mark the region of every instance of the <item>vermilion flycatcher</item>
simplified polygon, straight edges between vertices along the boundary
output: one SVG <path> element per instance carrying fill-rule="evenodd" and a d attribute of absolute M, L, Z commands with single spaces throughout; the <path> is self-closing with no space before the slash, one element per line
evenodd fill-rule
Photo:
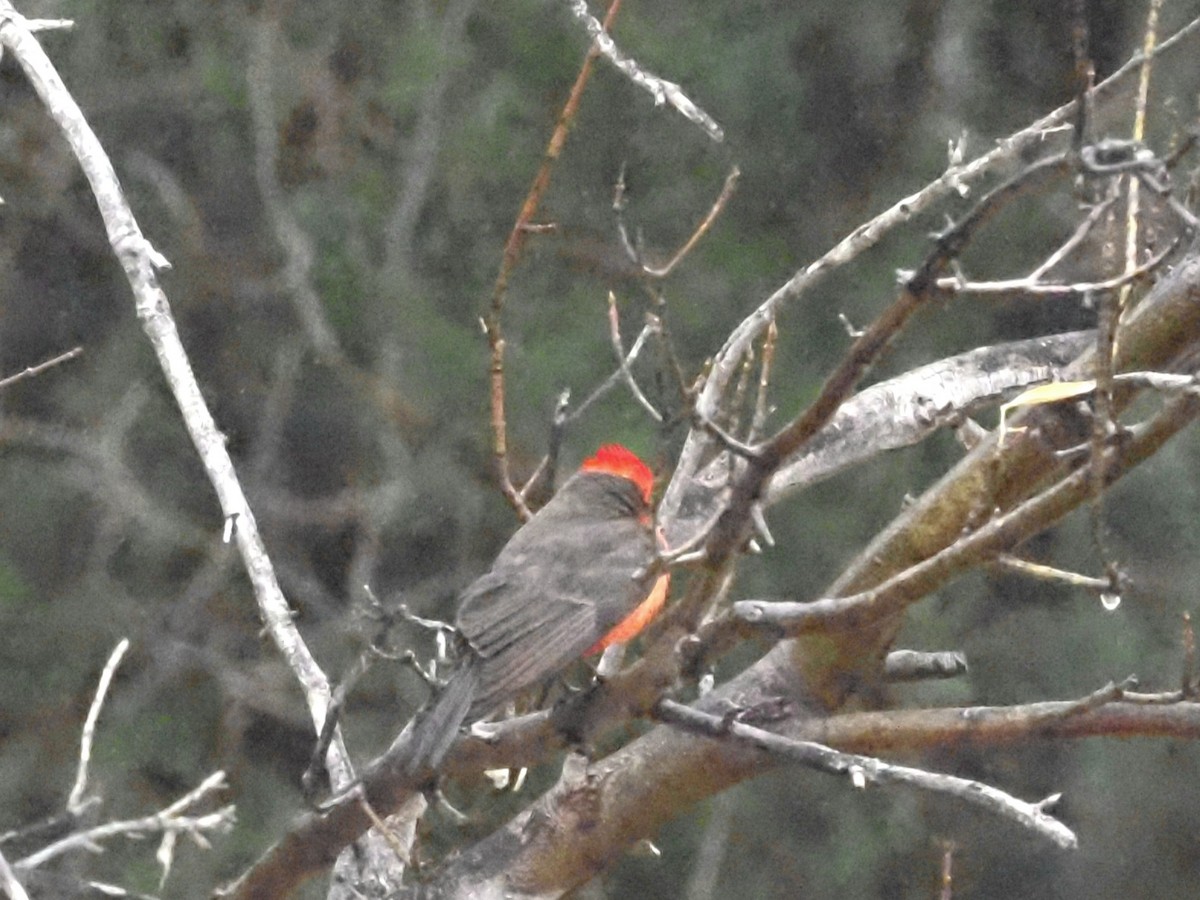
<path fill-rule="evenodd" d="M 499 553 L 490 571 L 471 584 L 461 596 L 456 625 L 464 643 L 459 665 L 430 707 L 418 715 L 411 726 L 405 766 L 410 773 L 438 766 L 463 723 L 485 717 L 527 689 L 544 682 L 580 658 L 635 637 L 662 608 L 668 590 L 669 574 L 653 572 L 656 544 L 650 504 L 653 479 L 651 471 L 634 453 L 619 445 L 603 445 L 511 539 Z"/>

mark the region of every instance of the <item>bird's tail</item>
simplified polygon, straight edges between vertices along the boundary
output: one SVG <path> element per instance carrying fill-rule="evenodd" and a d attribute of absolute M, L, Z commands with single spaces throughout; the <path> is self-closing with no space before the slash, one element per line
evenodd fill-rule
<path fill-rule="evenodd" d="M 431 705 L 417 715 L 406 730 L 408 746 L 404 752 L 404 767 L 408 774 L 415 774 L 427 768 L 432 769 L 438 766 L 454 741 L 460 726 L 468 715 L 475 697 L 478 675 L 474 666 L 467 664 L 456 671 Z"/>

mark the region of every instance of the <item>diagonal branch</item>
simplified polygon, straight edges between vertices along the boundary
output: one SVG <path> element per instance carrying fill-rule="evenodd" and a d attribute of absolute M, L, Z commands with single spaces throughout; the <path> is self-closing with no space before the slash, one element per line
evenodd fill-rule
<path fill-rule="evenodd" d="M 702 128 L 714 141 L 722 141 L 725 133 L 718 123 L 685 95 L 679 85 L 646 72 L 633 60 L 625 56 L 616 46 L 609 34 L 611 23 L 606 20 L 603 24 L 588 13 L 586 0 L 568 0 L 572 13 L 583 22 L 594 42 L 594 48 L 636 85 L 650 93 L 656 105 L 668 104 L 686 118 Z"/>
<path fill-rule="evenodd" d="M 489 393 L 492 436 L 492 453 L 501 490 L 523 521 L 532 516 L 520 492 L 514 484 L 509 470 L 505 386 L 505 361 L 506 343 L 503 333 L 502 320 L 509 280 L 521 256 L 526 237 L 535 228 L 534 219 L 549 184 L 552 171 L 561 154 L 596 60 L 601 53 L 594 42 L 586 56 L 561 112 L 536 174 L 506 241 L 499 270 L 492 291 L 490 310 L 483 323 L 490 350 Z M 621 0 L 612 0 L 603 24 L 604 31 L 610 28 L 620 9 Z"/>
<path fill-rule="evenodd" d="M 234 522 L 237 541 L 267 629 L 300 683 L 317 731 L 323 722 L 331 698 L 329 683 L 295 627 L 291 610 L 280 589 L 254 517 L 239 482 L 223 436 L 218 429 L 197 382 L 172 315 L 168 300 L 158 281 L 157 270 L 169 264 L 150 244 L 134 217 L 109 158 L 46 54 L 9 0 L 0 0 L 0 45 L 10 50 L 65 136 L 91 186 L 112 247 L 125 272 L 135 299 L 137 314 L 152 345 L 201 462 L 215 490 L 225 520 Z M 327 761 L 334 784 L 348 784 L 354 775 L 339 734 L 332 743 Z"/>

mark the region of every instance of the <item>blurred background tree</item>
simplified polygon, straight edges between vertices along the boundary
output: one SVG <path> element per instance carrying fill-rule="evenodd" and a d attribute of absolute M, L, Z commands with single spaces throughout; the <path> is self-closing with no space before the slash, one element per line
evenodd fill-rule
<path fill-rule="evenodd" d="M 28 3 L 24 15 L 73 17 L 77 27 L 42 40 L 111 155 L 147 235 L 174 265 L 165 279 L 191 358 L 231 450 L 303 632 L 331 676 L 345 670 L 366 641 L 361 585 L 424 614 L 450 618 L 456 590 L 480 572 L 517 523 L 495 486 L 489 455 L 485 341 L 479 330 L 505 238 L 588 42 L 564 4 L 446 2 L 73 3 Z M 209 853 L 182 853 L 166 894 L 199 897 L 249 863 L 301 806 L 297 783 L 313 744 L 300 694 L 266 644 L 238 559 L 220 537 L 220 515 L 138 325 L 83 176 L 14 63 L 1 63 L 0 372 L 13 372 L 79 344 L 83 357 L 4 391 L 0 436 L 0 831 L 58 809 L 76 763 L 79 728 L 105 656 L 122 635 L 134 644 L 101 723 L 95 771 L 113 814 L 132 815 L 169 801 L 216 767 L 229 770 L 239 809 L 238 832 Z M 612 370 L 605 297 L 615 290 L 629 335 L 648 309 L 613 228 L 612 187 L 624 169 L 628 218 L 653 256 L 676 247 L 706 210 L 732 163 L 743 171 L 735 201 L 666 287 L 676 345 L 692 372 L 769 291 L 859 223 L 944 170 L 947 142 L 965 138 L 968 157 L 1073 96 L 1069 4 L 849 0 L 800 4 L 628 0 L 616 33 L 624 51 L 683 87 L 723 124 L 727 140 L 717 145 L 602 64 L 592 81 L 540 217 L 557 228 L 530 241 L 507 299 L 509 438 L 514 472 L 528 476 L 545 448 L 555 399 L 567 387 L 579 398 Z M 791 770 L 737 788 L 661 834 L 662 858 L 629 857 L 595 893 L 626 897 L 680 896 L 715 834 L 724 852 L 689 896 L 932 896 L 945 837 L 955 842 L 959 890 L 972 897 L 1051 896 L 1193 896 L 1199 834 L 1195 746 L 1159 741 L 1022 747 L 954 758 L 954 769 L 1029 797 L 1063 789 L 1083 846 L 1072 855 L 1045 850 L 1017 831 L 935 800 L 893 792 L 858 793 Z M 993 574 L 970 577 L 915 610 L 904 638 L 915 645 L 964 649 L 974 666 L 968 678 L 922 689 L 938 702 L 993 703 L 1081 694 L 1111 677 L 1176 678 L 1178 619 L 1200 583 L 1196 439 L 1185 437 L 1114 493 L 1113 544 L 1136 586 L 1114 614 L 1082 595 Z M 738 596 L 816 593 L 866 540 L 960 454 L 940 439 L 878 461 L 772 513 L 781 548 L 743 566 Z M 773 401 L 786 411 L 802 405 L 849 344 L 837 313 L 861 324 L 890 298 L 897 268 L 913 266 L 941 221 L 929 216 L 834 277 L 783 320 Z M 883 376 L 981 344 L 1092 325 L 1095 314 L 1071 300 L 966 302 L 906 333 L 882 366 Z M 979 276 L 1028 269 L 1072 229 L 1072 210 L 1050 201 L 998 229 L 968 262 Z M 425 697 L 412 678 L 378 666 L 352 696 L 347 714 L 361 759 L 379 751 Z M 667 461 L 681 434 L 660 430 L 616 392 L 568 433 L 564 471 L 602 440 L 618 440 Z M 1149 138 L 1165 155 L 1194 125 L 1195 68 L 1178 59 L 1156 70 Z M 1142 5 L 1098 1 L 1088 5 L 1092 57 L 1102 78 L 1141 45 Z M 103 879 L 153 891 L 157 873 L 144 848 L 116 845 L 94 864 Z M 1040 539 L 1038 551 L 1064 565 L 1092 560 L 1085 516 Z M 1097 132 L 1128 134 L 1128 118 L 1098 120 Z M 1164 34 L 1197 11 L 1165 9 Z"/>

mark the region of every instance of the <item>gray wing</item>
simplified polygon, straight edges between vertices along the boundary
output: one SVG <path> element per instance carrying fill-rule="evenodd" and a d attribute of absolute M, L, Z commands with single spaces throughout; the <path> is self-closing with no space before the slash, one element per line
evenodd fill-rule
<path fill-rule="evenodd" d="M 501 553 L 492 570 L 472 584 L 463 595 L 456 624 L 478 657 L 478 686 L 471 712 L 475 717 L 491 711 L 507 699 L 565 669 L 638 605 L 648 591 L 647 579 L 635 580 L 634 575 L 654 558 L 653 540 L 649 530 L 630 520 L 541 525 L 536 518 L 524 527 Z"/>

